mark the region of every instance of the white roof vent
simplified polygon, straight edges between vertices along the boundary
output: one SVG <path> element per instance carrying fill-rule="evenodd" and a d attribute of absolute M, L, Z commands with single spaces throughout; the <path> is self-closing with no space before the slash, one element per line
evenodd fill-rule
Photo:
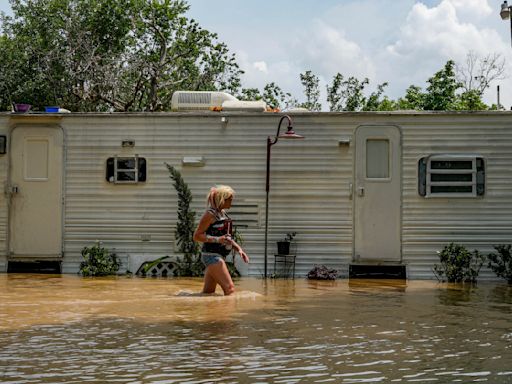
<path fill-rule="evenodd" d="M 295 107 L 288 109 L 284 112 L 295 113 L 301 113 L 312 112 L 308 109 L 303 107 Z"/>
<path fill-rule="evenodd" d="M 215 108 L 221 108 L 224 101 L 230 100 L 237 101 L 235 97 L 227 93 L 223 92 L 195 91 L 175 91 L 172 97 L 171 104 L 171 110 L 176 111 L 186 111 L 209 110 Z"/>
<path fill-rule="evenodd" d="M 235 97 L 227 93 L 223 92 L 193 91 L 177 91 L 172 95 L 171 106 L 171 111 L 199 111 L 212 110 L 258 112 L 264 112 L 266 109 L 266 103 L 262 101 L 240 101 Z"/>
<path fill-rule="evenodd" d="M 223 101 L 222 108 L 223 111 L 234 111 L 257 112 L 265 112 L 267 106 L 265 102 L 261 100 L 257 101 L 247 101 L 231 100 Z"/>

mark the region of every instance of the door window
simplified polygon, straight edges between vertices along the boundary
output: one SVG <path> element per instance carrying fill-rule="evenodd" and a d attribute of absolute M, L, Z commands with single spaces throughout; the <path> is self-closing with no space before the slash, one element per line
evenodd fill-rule
<path fill-rule="evenodd" d="M 385 139 L 367 139 L 366 144 L 366 178 L 371 179 L 376 179 L 389 178 L 389 140 Z"/>
<path fill-rule="evenodd" d="M 48 168 L 49 142 L 47 138 L 28 138 L 25 140 L 24 161 L 24 180 L 29 181 L 47 181 L 49 176 Z"/>

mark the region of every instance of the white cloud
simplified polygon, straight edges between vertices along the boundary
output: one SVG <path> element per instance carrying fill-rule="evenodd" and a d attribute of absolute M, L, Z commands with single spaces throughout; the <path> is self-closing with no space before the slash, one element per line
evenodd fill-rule
<path fill-rule="evenodd" d="M 313 22 L 311 27 L 304 31 L 302 35 L 294 41 L 292 57 L 306 69 L 310 69 L 316 74 L 326 78 L 331 78 L 338 72 L 348 75 L 352 75 L 360 77 L 372 77 L 375 73 L 375 68 L 371 60 L 357 43 L 347 38 L 343 30 L 338 29 L 318 19 Z"/>
<path fill-rule="evenodd" d="M 470 50 L 481 56 L 500 52 L 509 64 L 508 74 L 512 75 L 512 54 L 509 24 L 501 21 L 499 17 L 499 1 L 479 0 L 398 0 L 379 2 L 372 0 L 322 0 L 321 5 L 305 2 L 310 8 L 294 7 L 292 0 L 280 0 L 280 6 L 290 7 L 292 16 L 284 18 L 268 16 L 266 9 L 250 8 L 254 15 L 252 24 L 242 18 L 228 18 L 224 12 L 215 13 L 218 7 L 204 10 L 213 24 L 209 28 L 220 33 L 221 38 L 237 56 L 237 61 L 245 73 L 242 78 L 244 88 L 256 87 L 262 90 L 266 83 L 274 82 L 299 99 L 304 98 L 299 74 L 311 69 L 320 79 L 321 99 L 325 100 L 325 86 L 338 71 L 347 77 L 370 78 L 369 91 L 373 91 L 378 83 L 389 82 L 386 92 L 392 99 L 403 96 L 407 87 L 412 84 L 425 88 L 427 79 L 443 67 L 449 58 L 462 63 Z M 502 102 L 510 107 L 512 103 L 512 86 L 508 89 L 509 79 L 501 82 Z M 486 96 L 486 103 L 496 102 L 496 82 Z M 207 0 L 192 0 L 203 3 L 204 8 L 208 4 Z M 247 12 L 245 5 L 238 8 Z"/>
<path fill-rule="evenodd" d="M 452 59 L 459 63 L 463 63 L 468 52 L 472 51 L 481 57 L 497 52 L 507 59 L 509 69 L 512 62 L 512 53 L 510 49 L 509 42 L 505 42 L 496 30 L 476 21 L 477 17 L 496 16 L 486 0 L 443 0 L 437 6 L 429 7 L 421 3 L 416 3 L 411 9 L 401 29 L 399 37 L 394 43 L 387 46 L 385 51 L 381 55 L 385 68 L 380 68 L 404 89 L 411 84 L 424 86 L 426 80 L 442 67 L 447 60 Z M 496 102 L 496 94 L 493 90 L 487 94 L 485 100 L 489 103 Z M 503 89 L 504 100 L 512 100 L 511 90 Z"/>
<path fill-rule="evenodd" d="M 267 65 L 265 61 L 258 61 L 253 63 L 253 66 L 255 69 L 265 73 L 268 73 L 268 70 Z"/>
<path fill-rule="evenodd" d="M 264 60 L 251 61 L 251 54 L 242 50 L 236 52 L 237 61 L 244 72 L 242 76 L 242 83 L 244 88 L 259 88 L 261 91 L 265 85 L 269 83 L 274 82 L 287 92 L 295 92 L 298 81 L 299 68 L 292 66 L 290 62 L 286 60 L 279 60 L 271 62 Z"/>
<path fill-rule="evenodd" d="M 504 42 L 495 30 L 487 28 L 480 28 L 473 23 L 462 20 L 459 16 L 460 9 L 467 9 L 473 14 L 484 14 L 492 11 L 485 0 L 468 0 L 467 8 L 461 7 L 463 0 L 443 0 L 438 6 L 430 8 L 421 3 L 415 4 L 407 17 L 405 24 L 401 27 L 401 34 L 397 42 L 386 47 L 389 53 L 403 56 L 414 55 L 423 55 L 428 53 L 435 56 L 462 60 L 470 50 L 480 54 L 487 54 L 489 50 L 506 53 Z"/>
<path fill-rule="evenodd" d="M 457 10 L 457 14 L 461 17 L 469 18 L 474 19 L 480 19 L 489 16 L 497 11 L 490 7 L 487 0 L 443 0 L 449 3 Z"/>

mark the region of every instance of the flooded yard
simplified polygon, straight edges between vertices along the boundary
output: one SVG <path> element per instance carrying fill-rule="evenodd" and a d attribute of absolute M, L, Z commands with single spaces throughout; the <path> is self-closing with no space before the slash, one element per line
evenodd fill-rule
<path fill-rule="evenodd" d="M 201 279 L 83 278 L 65 275 L 0 274 L 0 383 L 72 383 L 95 382 L 144 383 L 325 383 L 426 382 L 441 383 L 464 382 L 512 383 L 512 287 L 502 283 L 486 283 L 471 287 L 426 281 L 344 280 L 321 282 L 303 280 L 268 280 L 245 278 L 235 282 L 237 293 L 230 297 L 216 296 L 204 297 L 192 295 L 201 289 Z"/>

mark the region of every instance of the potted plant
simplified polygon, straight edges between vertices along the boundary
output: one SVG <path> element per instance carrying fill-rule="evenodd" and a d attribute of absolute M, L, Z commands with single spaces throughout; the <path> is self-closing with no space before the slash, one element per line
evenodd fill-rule
<path fill-rule="evenodd" d="M 286 235 L 284 239 L 279 241 L 277 241 L 277 253 L 281 255 L 288 255 L 290 252 L 290 244 L 293 239 L 297 234 L 297 232 L 288 232 L 290 233 L 286 233 Z"/>

